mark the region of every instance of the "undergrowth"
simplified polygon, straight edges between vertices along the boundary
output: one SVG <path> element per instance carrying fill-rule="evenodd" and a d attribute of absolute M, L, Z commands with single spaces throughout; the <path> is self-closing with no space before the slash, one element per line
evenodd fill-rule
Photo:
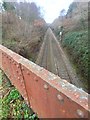
<path fill-rule="evenodd" d="M 27 105 L 24 100 L 15 87 L 11 85 L 10 81 L 8 79 L 6 80 L 7 77 L 2 73 L 2 75 L 1 74 L 0 72 L 0 81 L 2 81 L 3 92 L 2 95 L 4 97 L 0 98 L 0 103 L 2 103 L 2 107 L 0 107 L 1 108 L 2 108 L 0 111 L 0 116 L 1 116 L 0 118 L 2 118 L 2 120 L 12 119 L 19 120 L 23 119 L 28 120 L 38 120 L 37 116 L 34 113 Z M 3 76 L 2 80 L 1 77 L 2 76 Z"/>
<path fill-rule="evenodd" d="M 62 43 L 63 47 L 65 47 L 70 55 L 71 55 L 72 59 L 76 65 L 77 69 L 77 73 L 78 71 L 82 76 L 85 83 L 87 84 L 88 82 L 87 83 L 88 77 L 88 64 L 89 60 L 88 55 L 88 31 L 78 31 L 73 32 L 69 32 L 65 34 L 65 37 Z"/>

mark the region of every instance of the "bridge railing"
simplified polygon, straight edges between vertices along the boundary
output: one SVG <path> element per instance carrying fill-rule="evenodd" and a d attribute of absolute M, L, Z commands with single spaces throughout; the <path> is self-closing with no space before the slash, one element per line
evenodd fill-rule
<path fill-rule="evenodd" d="M 0 46 L 0 67 L 5 73 L 8 77 L 13 85 L 15 86 L 22 96 L 28 105 L 33 109 L 35 113 L 37 113 L 39 118 L 88 118 L 89 108 L 88 97 L 89 97 L 88 93 L 87 93 L 80 89 L 57 76 L 48 71 L 41 67 L 26 59 L 12 51 L 1 45 Z"/>

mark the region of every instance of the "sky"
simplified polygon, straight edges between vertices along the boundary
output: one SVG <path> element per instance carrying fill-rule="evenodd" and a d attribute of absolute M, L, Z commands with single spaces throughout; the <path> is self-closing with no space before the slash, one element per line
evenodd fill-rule
<path fill-rule="evenodd" d="M 44 10 L 42 10 L 43 12 L 44 18 L 47 23 L 52 23 L 54 20 L 55 19 L 60 15 L 60 11 L 63 9 L 65 9 L 67 12 L 69 5 L 74 1 L 72 0 L 18 0 L 23 2 L 24 1 L 28 1 L 26 2 L 30 1 L 28 2 L 34 2 Z M 4 0 L 7 1 L 12 1 L 10 2 L 19 1 L 17 0 Z M 0 0 L 1 1 L 3 0 Z"/>
<path fill-rule="evenodd" d="M 52 23 L 54 20 L 55 19 L 60 15 L 60 11 L 63 9 L 65 9 L 67 12 L 69 5 L 74 1 L 72 0 L 29 0 L 27 1 L 34 2 L 39 6 L 42 8 L 43 8 L 44 14 L 44 18 L 47 23 Z"/>

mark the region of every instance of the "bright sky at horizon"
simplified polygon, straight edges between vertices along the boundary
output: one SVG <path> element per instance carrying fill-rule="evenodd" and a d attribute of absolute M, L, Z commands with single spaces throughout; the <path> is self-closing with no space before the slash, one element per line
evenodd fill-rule
<path fill-rule="evenodd" d="M 47 23 L 52 23 L 54 20 L 55 19 L 59 16 L 61 10 L 64 9 L 67 11 L 69 6 L 73 1 L 74 0 L 56 0 L 58 1 L 54 0 L 28 0 L 26 1 L 34 2 L 44 10 L 44 18 Z"/>
<path fill-rule="evenodd" d="M 44 10 L 41 11 L 45 11 L 42 13 L 44 14 L 44 18 L 47 23 L 52 23 L 54 20 L 55 19 L 60 15 L 60 11 L 63 9 L 65 9 L 67 12 L 69 5 L 75 0 L 4 0 L 7 2 L 12 2 L 19 1 L 23 2 L 24 1 L 30 2 L 34 2 Z M 1 3 L 2 0 L 0 0 Z"/>

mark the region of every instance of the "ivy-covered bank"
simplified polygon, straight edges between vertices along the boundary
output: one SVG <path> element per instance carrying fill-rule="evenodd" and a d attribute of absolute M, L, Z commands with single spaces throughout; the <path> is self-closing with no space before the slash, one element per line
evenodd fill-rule
<path fill-rule="evenodd" d="M 82 78 L 86 84 L 87 87 L 88 83 L 87 81 L 88 79 L 88 71 L 89 73 L 88 68 L 88 64 L 89 60 L 88 55 L 88 31 L 76 31 L 74 32 L 70 32 L 66 33 L 62 42 L 63 47 L 65 47 L 72 59 L 72 62 L 73 60 L 76 67 L 78 73 L 79 72 L 80 75 L 81 73 Z"/>

